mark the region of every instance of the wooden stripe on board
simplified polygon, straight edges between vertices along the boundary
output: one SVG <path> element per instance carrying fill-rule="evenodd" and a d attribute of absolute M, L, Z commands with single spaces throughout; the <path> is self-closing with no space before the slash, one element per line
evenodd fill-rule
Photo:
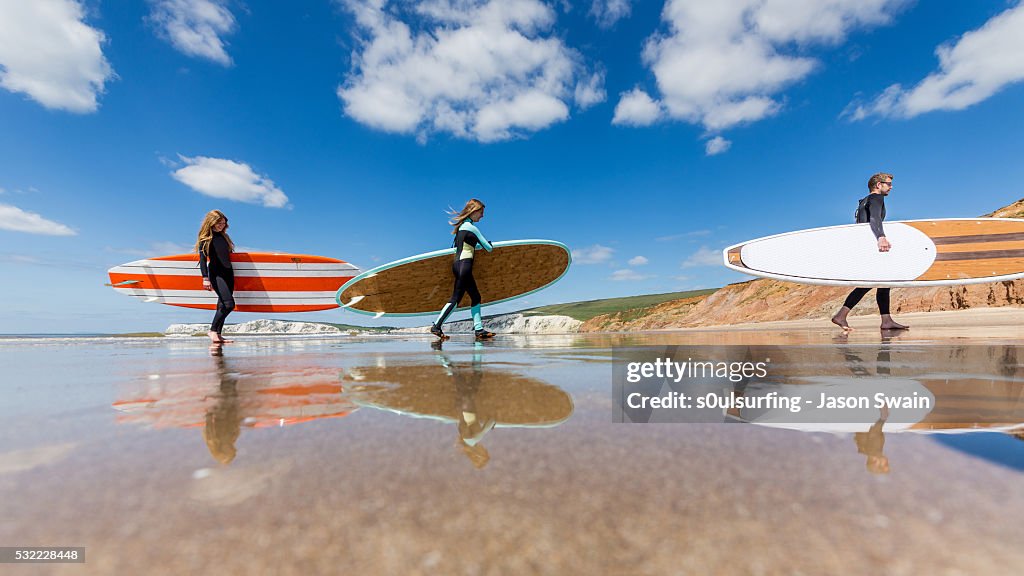
<path fill-rule="evenodd" d="M 945 280 L 981 278 L 1014 274 L 1024 272 L 1024 258 L 997 258 L 993 259 L 966 259 L 936 262 L 923 274 L 915 279 L 919 281 L 936 280 Z"/>
<path fill-rule="evenodd" d="M 936 255 L 935 261 L 958 261 L 971 260 L 994 259 L 1020 258 L 1024 257 L 1024 250 L 990 250 L 970 252 L 963 252 L 941 253 Z"/>
<path fill-rule="evenodd" d="M 941 237 L 956 237 L 1024 233 L 1024 220 L 998 220 L 981 218 L 973 220 L 923 221 L 901 223 L 919 230 L 929 236 L 938 244 Z"/>
<path fill-rule="evenodd" d="M 934 238 L 933 242 L 938 246 L 954 244 L 985 243 L 996 243 L 1024 241 L 1024 232 L 1018 233 L 986 234 L 958 236 L 942 237 Z"/>
<path fill-rule="evenodd" d="M 742 247 L 737 247 L 729 250 L 728 255 L 728 260 L 730 264 L 737 266 L 747 267 L 742 260 L 741 253 Z"/>
<path fill-rule="evenodd" d="M 1024 250 L 1024 242 L 993 242 L 989 243 L 981 242 L 982 243 L 960 244 L 956 244 L 937 247 L 936 254 L 949 254 L 979 252 L 1001 250 Z"/>

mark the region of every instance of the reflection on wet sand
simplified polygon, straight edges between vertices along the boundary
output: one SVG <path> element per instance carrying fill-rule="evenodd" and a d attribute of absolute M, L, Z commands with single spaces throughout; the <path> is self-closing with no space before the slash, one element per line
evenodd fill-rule
<path fill-rule="evenodd" d="M 377 365 L 351 368 L 343 376 L 343 380 L 355 383 L 346 387 L 345 396 L 356 404 L 414 417 L 432 419 L 457 425 L 458 435 L 457 446 L 478 470 L 490 461 L 490 454 L 480 442 L 493 428 L 514 427 L 554 427 L 566 421 L 574 411 L 571 397 L 562 389 L 538 380 L 503 370 L 487 368 L 484 363 L 484 347 L 478 343 L 474 348 L 470 362 L 458 362 L 442 351 L 440 343 L 435 343 L 435 364 L 403 364 L 388 366 L 382 358 Z"/>
<path fill-rule="evenodd" d="M 1024 507 L 1024 444 L 1003 433 L 915 433 L 913 429 L 983 421 L 978 427 L 1020 422 L 1015 352 L 981 335 L 967 342 L 921 341 L 917 322 L 911 338 L 900 339 L 881 355 L 879 334 L 860 330 L 848 339 L 858 376 L 913 381 L 937 398 L 938 405 L 898 434 L 895 410 L 882 423 L 876 413 L 842 436 L 748 425 L 630 426 L 610 422 L 609 374 L 615 338 L 581 339 L 581 345 L 520 348 L 505 334 L 483 348 L 479 392 L 468 403 L 459 398 L 454 379 L 425 338 L 243 338 L 225 348 L 222 369 L 199 338 L 0 344 L 0 363 L 5 366 L 4 432 L 0 437 L 0 540 L 35 546 L 62 544 L 88 546 L 88 564 L 75 570 L 91 574 L 312 574 L 344 571 L 371 574 L 673 574 L 1003 574 L 1024 563 L 1024 552 L 1016 537 Z M 401 389 L 435 378 L 447 381 L 445 406 L 418 411 L 444 415 L 448 425 L 368 408 L 341 420 L 324 420 L 262 432 L 250 429 L 256 416 L 275 426 L 298 412 L 293 401 L 327 405 L 328 394 L 310 394 L 312 385 Z M 497 430 L 505 417 L 485 401 L 492 379 L 510 390 L 519 386 L 510 374 L 556 385 L 571 396 L 571 418 L 554 430 Z M 201 437 L 208 416 L 230 436 L 238 425 L 237 454 L 229 467 L 216 463 Z M 444 355 L 472 389 L 473 345 L 464 339 L 445 343 Z M 463 435 L 490 450 L 490 461 L 479 471 L 462 455 L 459 421 L 465 420 Z M 856 378 L 843 351 L 832 350 L 832 378 Z M 892 473 L 881 476 L 864 472 L 869 454 L 890 458 Z M 822 348 L 838 346 L 824 330 L 806 339 Z M 947 360 L 929 369 L 926 348 L 941 348 Z M 336 411 L 356 408 L 342 393 L 333 393 Z M 338 379 L 352 365 L 363 381 Z M 685 344 L 684 334 L 665 337 L 661 344 Z M 640 334 L 628 343 L 657 344 Z M 417 401 L 394 403 L 415 410 Z M 126 411 L 110 410 L 115 398 Z M 948 344 L 979 344 L 957 350 Z M 294 383 L 295 395 L 280 392 Z"/>
<path fill-rule="evenodd" d="M 748 423 L 810 432 L 853 433 L 853 440 L 858 453 L 866 457 L 866 469 L 874 473 L 889 473 L 889 460 L 884 451 L 886 433 L 959 434 L 982 432 L 999 432 L 1024 440 L 1024 379 L 1017 358 L 1017 347 L 1008 345 L 980 346 L 883 347 L 841 346 L 817 350 L 812 360 L 805 351 L 791 359 L 775 351 L 777 359 L 789 368 L 786 383 L 759 385 L 756 393 L 773 392 L 814 398 L 823 392 L 833 397 L 873 396 L 879 391 L 889 396 L 931 398 L 926 407 L 872 407 L 862 411 L 858 423 L 829 421 L 831 414 L 809 412 L 796 419 L 792 415 L 731 411 L 730 416 Z M 733 395 L 746 395 L 752 392 L 741 384 L 733 391 Z M 849 377 L 838 378 L 845 371 Z"/>
<path fill-rule="evenodd" d="M 320 419 L 345 417 L 356 409 L 355 405 L 341 397 L 342 387 L 338 381 L 336 370 L 325 368 L 303 369 L 299 368 L 254 370 L 250 364 L 247 373 L 233 370 L 231 359 L 214 354 L 207 365 L 189 366 L 183 371 L 148 375 L 144 384 L 134 382 L 123 390 L 113 407 L 120 412 L 117 421 L 122 424 L 137 424 L 155 428 L 189 428 L 202 427 L 202 434 L 211 456 L 222 464 L 230 464 L 237 455 L 236 445 L 243 427 L 258 428 L 293 425 Z"/>

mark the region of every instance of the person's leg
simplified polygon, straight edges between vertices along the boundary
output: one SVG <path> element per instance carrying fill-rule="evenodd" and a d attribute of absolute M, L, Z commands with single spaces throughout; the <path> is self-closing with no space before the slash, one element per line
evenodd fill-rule
<path fill-rule="evenodd" d="M 225 341 L 221 335 L 224 323 L 227 317 L 235 308 L 235 302 L 233 296 L 233 277 L 217 276 L 211 277 L 211 285 L 213 289 L 218 296 L 218 302 L 216 312 L 209 331 L 216 334 L 216 338 L 211 334 L 211 340 L 224 342 Z"/>
<path fill-rule="evenodd" d="M 466 291 L 464 278 L 463 265 L 464 259 L 453 263 L 452 270 L 455 277 L 452 296 L 448 303 L 445 304 L 431 328 L 431 332 L 439 337 L 444 337 L 441 327 L 450 315 L 457 307 Z"/>
<path fill-rule="evenodd" d="M 465 283 L 466 291 L 470 297 L 471 301 L 471 314 L 473 319 L 475 332 L 483 330 L 481 310 L 481 303 L 482 299 L 471 270 L 470 270 L 466 278 Z"/>
<path fill-rule="evenodd" d="M 853 329 L 848 325 L 847 317 L 850 312 L 871 288 L 855 288 L 847 297 L 841 309 L 832 317 L 831 321 L 845 331 L 852 331 Z"/>
<path fill-rule="evenodd" d="M 907 329 L 910 327 L 898 323 L 893 320 L 890 313 L 890 288 L 879 288 L 876 292 L 876 299 L 881 319 L 880 329 L 885 330 L 902 330 Z"/>
<path fill-rule="evenodd" d="M 474 325 L 474 331 L 477 339 L 494 337 L 494 333 L 484 330 L 482 322 L 481 305 L 482 298 L 475 281 L 475 278 L 472 273 L 472 264 L 470 264 L 467 271 L 465 272 L 464 285 L 471 301 L 471 313 Z"/>

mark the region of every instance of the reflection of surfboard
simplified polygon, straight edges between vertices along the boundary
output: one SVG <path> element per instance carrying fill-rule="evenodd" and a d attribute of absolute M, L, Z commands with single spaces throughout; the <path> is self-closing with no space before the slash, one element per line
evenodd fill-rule
<path fill-rule="evenodd" d="M 358 268 L 341 260 L 317 256 L 271 253 L 232 253 L 231 258 L 235 279 L 236 310 L 250 312 L 303 312 L 336 308 L 335 294 L 339 286 L 360 273 Z M 216 309 L 217 296 L 214 292 L 203 289 L 197 254 L 185 254 L 153 258 L 131 262 L 112 268 L 108 271 L 111 285 L 117 291 L 143 300 L 190 308 Z"/>
<path fill-rule="evenodd" d="M 474 407 L 480 418 L 494 421 L 496 427 L 555 427 L 569 418 L 573 412 L 572 398 L 562 389 L 535 379 L 499 370 L 490 370 L 455 364 L 451 374 L 442 366 L 416 366 L 362 367 L 352 370 L 345 376 L 346 386 L 345 397 L 360 406 L 376 408 L 410 416 L 457 423 L 463 418 L 461 396 L 471 396 Z"/>
<path fill-rule="evenodd" d="M 451 295 L 453 287 L 452 265 L 455 249 L 451 248 L 410 257 L 369 270 L 350 280 L 337 291 L 337 303 L 359 313 L 379 315 L 407 316 L 437 313 Z M 474 276 L 485 305 L 494 304 L 533 293 L 555 282 L 566 273 L 571 260 L 568 248 L 559 242 L 544 240 L 495 241 L 493 253 L 477 249 L 473 268 Z M 470 299 L 467 294 L 460 303 L 460 309 L 470 307 Z"/>
<path fill-rule="evenodd" d="M 337 380 L 337 370 L 311 369 L 298 371 L 283 370 L 270 372 L 214 374 L 200 371 L 165 374 L 140 386 L 136 383 L 122 392 L 122 397 L 112 404 L 120 413 L 118 423 L 142 424 L 155 428 L 191 428 L 203 426 L 209 413 L 226 407 L 233 412 L 242 426 L 255 428 L 276 427 L 308 422 L 319 419 L 344 417 L 357 409 L 356 405 L 342 397 L 343 388 Z"/>
<path fill-rule="evenodd" d="M 978 218 L 971 219 L 922 220 L 884 223 L 884 230 L 892 245 L 890 252 L 878 252 L 876 241 L 868 224 L 836 226 L 793 232 L 757 239 L 728 247 L 723 252 L 726 267 L 751 275 L 813 285 L 880 287 L 957 285 L 1009 280 L 1024 277 L 1024 219 Z"/>

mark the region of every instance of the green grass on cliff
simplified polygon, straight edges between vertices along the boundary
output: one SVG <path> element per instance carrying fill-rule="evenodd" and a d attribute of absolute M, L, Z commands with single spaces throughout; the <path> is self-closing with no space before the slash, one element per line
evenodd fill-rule
<path fill-rule="evenodd" d="M 604 299 L 552 305 L 538 307 L 521 311 L 525 315 L 565 315 L 581 321 L 585 321 L 600 315 L 619 312 L 632 309 L 645 308 L 669 301 L 711 294 L 718 288 L 700 290 Z"/>

